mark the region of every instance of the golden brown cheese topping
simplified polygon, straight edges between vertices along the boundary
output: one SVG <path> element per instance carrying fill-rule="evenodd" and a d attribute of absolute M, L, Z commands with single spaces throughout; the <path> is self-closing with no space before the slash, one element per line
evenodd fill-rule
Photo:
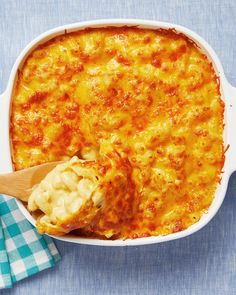
<path fill-rule="evenodd" d="M 224 105 L 220 97 L 218 81 L 211 63 L 200 51 L 195 44 L 184 36 L 169 30 L 148 30 L 124 27 L 125 28 L 91 29 L 63 35 L 55 38 L 35 49 L 27 59 L 19 73 L 12 102 L 11 131 L 13 160 L 16 170 L 55 160 L 66 160 L 77 154 L 84 159 L 96 160 L 115 151 L 130 164 L 131 174 L 130 183 L 134 186 L 133 197 L 126 200 L 122 194 L 122 184 L 118 193 L 120 200 L 115 201 L 101 216 L 97 226 L 89 226 L 78 232 L 86 236 L 103 235 L 109 230 L 116 233 L 115 238 L 133 238 L 167 234 L 183 230 L 198 221 L 211 204 L 220 176 L 224 161 L 223 132 L 223 121 Z M 129 203 L 136 204 L 136 209 L 130 216 Z M 117 209 L 124 212 L 123 219 L 116 218 Z"/>

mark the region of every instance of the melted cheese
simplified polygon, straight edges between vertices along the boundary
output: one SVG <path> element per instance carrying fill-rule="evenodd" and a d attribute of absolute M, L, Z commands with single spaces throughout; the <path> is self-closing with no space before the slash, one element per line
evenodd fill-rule
<path fill-rule="evenodd" d="M 104 200 L 102 189 L 99 184 L 100 175 L 97 169 L 97 164 L 92 161 L 86 162 L 75 157 L 74 157 L 69 161 L 58 165 L 44 178 L 42 182 L 35 187 L 28 200 L 28 207 L 29 211 L 34 212 L 38 210 L 42 212 L 37 218 L 36 227 L 40 233 L 47 233 L 57 235 L 68 233 L 73 229 L 82 227 L 90 223 L 97 214 L 101 207 Z"/>
<path fill-rule="evenodd" d="M 26 60 L 19 74 L 12 101 L 11 134 L 13 150 L 13 160 L 16 170 L 50 161 L 70 159 L 74 154 L 79 154 L 82 158 L 94 160 L 115 151 L 130 163 L 131 171 L 130 182 L 134 185 L 133 196 L 126 203 L 123 191 L 118 189 L 120 203 L 117 198 L 111 207 L 104 211 L 97 226 L 89 226 L 79 233 L 87 235 L 103 235 L 109 232 L 117 238 L 133 238 L 167 234 L 183 230 L 199 220 L 209 207 L 213 199 L 224 161 L 224 151 L 222 138 L 224 105 L 220 97 L 218 81 L 212 65 L 193 43 L 184 36 L 171 31 L 159 30 L 147 30 L 132 28 L 109 28 L 107 29 L 91 29 L 63 35 L 55 38 L 35 49 Z M 130 202 L 136 206 L 132 214 L 125 210 Z M 125 213 L 122 219 L 117 217 L 123 209 Z"/>

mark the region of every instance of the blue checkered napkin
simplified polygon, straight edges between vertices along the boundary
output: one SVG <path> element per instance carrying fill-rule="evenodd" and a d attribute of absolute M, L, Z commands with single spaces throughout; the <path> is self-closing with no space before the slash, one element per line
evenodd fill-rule
<path fill-rule="evenodd" d="M 43 236 L 39 235 L 35 229 L 27 220 L 20 211 L 14 199 L 10 199 L 4 196 L 0 195 L 0 288 L 11 288 L 13 283 L 27 277 L 37 273 L 42 270 L 54 266 L 56 262 L 61 258 L 51 238 L 45 235 Z"/>

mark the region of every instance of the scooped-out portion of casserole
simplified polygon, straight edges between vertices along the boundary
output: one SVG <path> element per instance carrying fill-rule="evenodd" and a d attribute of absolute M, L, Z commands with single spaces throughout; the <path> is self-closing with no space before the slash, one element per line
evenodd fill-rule
<path fill-rule="evenodd" d="M 130 164 L 127 159 L 123 159 L 116 153 L 107 154 L 106 159 L 97 161 L 89 160 L 81 160 L 74 156 L 71 160 L 58 165 L 43 180 L 43 181 L 34 188 L 28 200 L 28 210 L 33 213 L 36 218 L 36 227 L 41 234 L 46 233 L 54 235 L 62 235 L 78 228 L 89 231 L 98 233 L 108 238 L 117 236 L 128 221 L 132 221 L 138 206 L 134 184 L 132 180 L 132 169 Z"/>
<path fill-rule="evenodd" d="M 50 161 L 65 160 L 66 162 L 53 171 L 46 178 L 34 191 L 28 205 L 29 210 L 35 214 L 39 231 L 59 235 L 72 231 L 81 236 L 117 239 L 122 239 L 164 235 L 184 230 L 199 220 L 212 203 L 224 162 L 223 130 L 224 104 L 220 97 L 219 82 L 212 65 L 196 44 L 183 35 L 171 30 L 152 30 L 130 27 L 111 28 L 88 29 L 58 36 L 34 49 L 27 58 L 19 71 L 12 99 L 11 128 L 12 156 L 15 169 L 18 170 Z M 54 184 L 47 193 L 47 181 Z M 72 158 L 76 154 L 79 158 Z M 57 192 L 54 196 L 54 188 Z"/>

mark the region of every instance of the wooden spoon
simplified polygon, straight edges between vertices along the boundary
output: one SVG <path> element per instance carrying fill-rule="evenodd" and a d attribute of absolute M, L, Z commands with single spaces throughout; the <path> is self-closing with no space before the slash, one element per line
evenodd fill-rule
<path fill-rule="evenodd" d="M 27 202 L 30 195 L 32 191 L 33 186 L 41 182 L 41 181 L 53 168 L 64 161 L 58 161 L 56 162 L 51 162 L 43 164 L 22 170 L 6 174 L 0 175 L 0 193 L 9 195 L 14 197 L 22 201 Z"/>

